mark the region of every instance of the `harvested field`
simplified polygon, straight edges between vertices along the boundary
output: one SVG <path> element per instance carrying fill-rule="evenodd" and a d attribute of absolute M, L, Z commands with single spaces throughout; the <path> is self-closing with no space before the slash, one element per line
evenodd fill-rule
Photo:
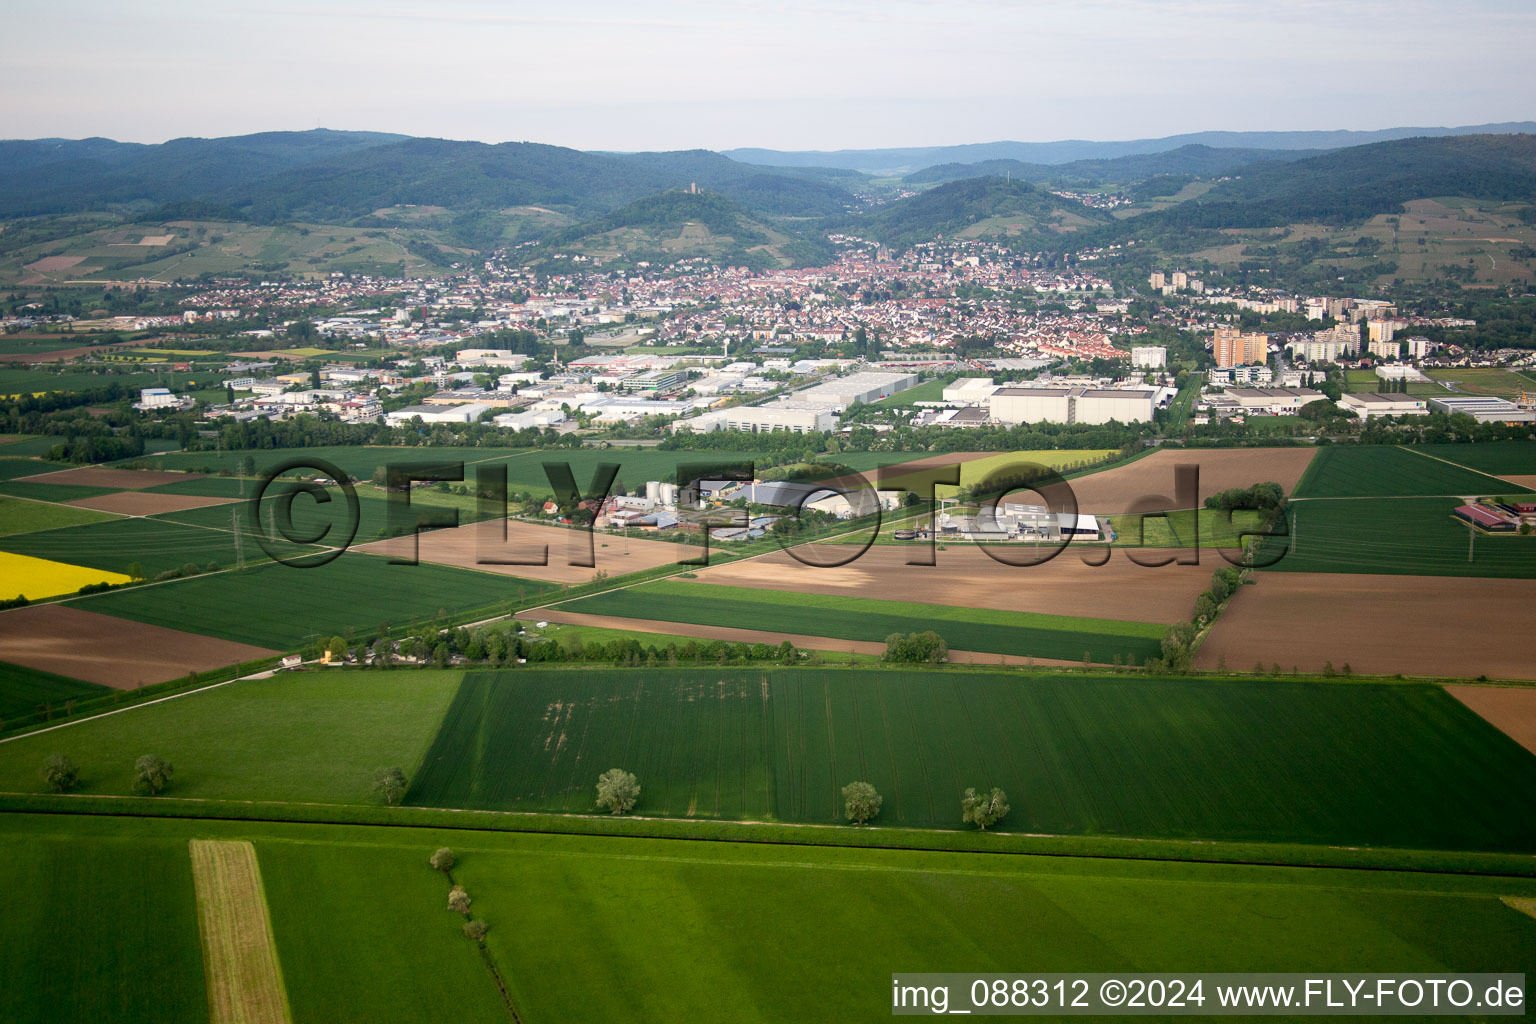
<path fill-rule="evenodd" d="M 54 604 L 29 606 L 0 613 L 0 647 L 7 662 L 119 689 L 131 689 L 142 682 L 146 685 L 242 662 L 274 655 L 274 651 Z"/>
<path fill-rule="evenodd" d="M 684 638 L 728 641 L 734 643 L 765 643 L 776 646 L 786 640 L 799 649 L 881 656 L 885 651 L 885 643 L 843 640 L 825 637 L 747 629 L 635 619 L 564 611 L 557 608 L 532 610 L 524 617 L 562 624 L 597 627 L 632 632 L 656 633 Z M 949 662 L 962 664 L 1066 666 L 1081 666 L 1083 662 L 1013 656 L 981 652 L 950 650 Z"/>
<path fill-rule="evenodd" d="M 1445 686 L 1447 691 L 1483 718 L 1536 755 L 1536 689 L 1524 688 L 1459 685 Z"/>
<path fill-rule="evenodd" d="M 1517 475 L 1501 474 L 1502 479 L 1507 480 L 1515 484 L 1524 490 L 1536 492 L 1536 475 Z"/>
<path fill-rule="evenodd" d="M 140 489 L 191 479 L 189 474 L 154 470 L 129 470 L 90 466 L 61 470 L 18 479 L 29 482 L 63 485 L 103 487 L 122 490 Z"/>
<path fill-rule="evenodd" d="M 474 569 L 539 581 L 569 584 L 589 582 L 597 571 L 605 571 L 611 577 L 658 567 L 699 556 L 699 546 L 638 540 L 506 520 L 506 539 L 503 543 L 497 519 L 419 534 L 420 561 Z M 399 559 L 412 557 L 413 538 L 401 537 L 360 545 L 357 550 Z M 547 547 L 547 565 L 480 565 L 478 558 L 542 558 Z M 595 566 L 574 565 L 570 562 L 587 560 L 589 537 Z"/>
<path fill-rule="evenodd" d="M 72 506 L 133 516 L 146 516 L 235 502 L 238 498 L 158 493 L 147 493 L 140 491 L 124 491 L 116 493 L 75 500 L 65 503 Z"/>
<path fill-rule="evenodd" d="M 1247 670 L 1257 662 L 1316 673 L 1329 662 L 1340 672 L 1347 663 L 1355 673 L 1467 678 L 1485 675 L 1495 678 L 1533 678 L 1536 674 L 1529 647 L 1529 609 L 1536 598 L 1536 580 L 1311 573 L 1265 573 L 1254 586 L 1243 588 L 1223 613 L 1201 649 L 1197 666 L 1206 669 L 1216 668 L 1221 657 L 1230 669 Z"/>
<path fill-rule="evenodd" d="M 1209 586 L 1212 571 L 1229 564 L 1211 551 L 1202 552 L 1199 565 L 1146 567 L 1133 563 L 1119 550 L 1102 566 L 1084 565 L 1081 553 L 1103 554 L 1103 549 L 1069 549 L 1040 566 L 1003 565 L 973 545 L 951 544 L 935 554 L 936 566 L 907 565 L 908 559 L 926 555 L 923 548 L 875 544 L 849 565 L 831 569 L 804 565 L 785 551 L 701 570 L 698 582 L 804 593 L 813 593 L 1061 615 L 1152 622 L 1170 622 L 1188 617 L 1198 594 Z M 1177 549 L 1162 549 L 1137 556 L 1152 559 L 1186 554 Z M 848 557 L 847 546 L 826 546 L 832 555 L 812 554 L 815 558 Z M 1007 552 L 1009 557 L 1022 557 L 1023 552 Z"/>
<path fill-rule="evenodd" d="M 25 268 L 40 274 L 53 273 L 72 268 L 83 262 L 85 258 L 84 256 L 61 256 L 57 255 L 44 257 L 30 264 Z"/>
<path fill-rule="evenodd" d="M 1275 481 L 1290 495 L 1315 454 L 1313 448 L 1291 448 L 1203 450 L 1163 450 L 1129 464 L 1074 479 L 1070 483 L 1082 512 L 1096 514 L 1127 512 L 1135 501 L 1146 496 L 1157 496 L 1164 499 L 1146 507 L 1152 510 L 1172 509 L 1181 505 L 1176 500 L 1174 467 L 1183 463 L 1199 466 L 1199 506 L 1209 496 L 1231 488 L 1248 487 L 1258 482 Z"/>
<path fill-rule="evenodd" d="M 286 1024 L 290 1017 L 254 847 L 248 841 L 217 841 L 192 839 L 189 843 L 203 946 L 205 976 L 211 1024 Z"/>

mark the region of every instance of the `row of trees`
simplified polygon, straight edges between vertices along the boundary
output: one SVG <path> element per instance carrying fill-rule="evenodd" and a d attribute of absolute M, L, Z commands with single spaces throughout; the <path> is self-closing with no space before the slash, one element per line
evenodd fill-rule
<path fill-rule="evenodd" d="M 1006 795 L 1002 789 L 993 786 L 989 791 L 967 788 L 961 796 L 962 822 L 976 826 L 983 831 L 1006 816 L 1010 809 Z M 865 781 L 854 781 L 843 787 L 842 793 L 845 803 L 845 815 L 848 821 L 861 825 L 878 816 L 883 800 L 873 785 Z"/>
<path fill-rule="evenodd" d="M 134 786 L 136 791 L 149 796 L 157 795 L 168 787 L 174 773 L 174 767 L 169 761 L 156 755 L 147 754 L 136 759 L 134 767 Z M 52 792 L 65 793 L 73 790 L 79 785 L 79 766 L 64 754 L 53 754 L 46 758 L 39 772 L 40 778 Z"/>

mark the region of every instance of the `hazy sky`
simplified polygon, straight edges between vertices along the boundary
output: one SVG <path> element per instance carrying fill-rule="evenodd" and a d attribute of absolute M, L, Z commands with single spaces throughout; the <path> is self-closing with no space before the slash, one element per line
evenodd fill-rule
<path fill-rule="evenodd" d="M 1210 129 L 1308 129 L 1470 124 L 1536 118 L 1536 5 L 1527 0 L 1080 0 L 701 3 L 694 0 L 541 4 L 479 0 L 347 0 L 266 6 L 217 0 L 7 0 L 0 72 L 0 138 L 103 136 L 141 142 L 326 126 L 489 141 L 528 140 L 592 149 L 846 148 L 1072 138 L 1125 139 Z"/>

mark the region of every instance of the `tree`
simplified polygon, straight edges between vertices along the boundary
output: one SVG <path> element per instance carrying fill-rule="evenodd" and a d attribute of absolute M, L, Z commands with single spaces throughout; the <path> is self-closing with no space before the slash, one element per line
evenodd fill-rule
<path fill-rule="evenodd" d="M 40 771 L 40 777 L 53 792 L 64 793 L 75 787 L 78 780 L 78 766 L 67 757 L 60 754 L 54 754 L 46 758 Z"/>
<path fill-rule="evenodd" d="M 448 898 L 448 910 L 467 915 L 469 907 L 472 902 L 465 889 L 460 885 L 455 885 L 451 888 Z"/>
<path fill-rule="evenodd" d="M 843 787 L 842 794 L 845 800 L 845 812 L 848 820 L 861 825 L 878 815 L 882 802 L 882 798 L 870 783 L 863 781 L 854 781 Z"/>
<path fill-rule="evenodd" d="M 338 635 L 331 638 L 326 642 L 326 647 L 330 654 L 330 660 L 338 662 L 344 662 L 347 654 L 348 646 L 344 638 Z"/>
<path fill-rule="evenodd" d="M 618 768 L 614 768 L 602 773 L 597 784 L 597 806 L 616 815 L 629 813 L 637 802 L 641 789 L 634 774 Z"/>
<path fill-rule="evenodd" d="M 147 754 L 138 758 L 135 764 L 135 789 L 152 796 L 164 790 L 170 783 L 174 769 L 172 764 L 159 756 Z"/>
<path fill-rule="evenodd" d="M 967 788 L 962 797 L 962 821 L 968 824 L 974 824 L 982 830 L 1002 819 L 1010 809 L 1004 792 L 999 788 L 993 787 L 988 795 L 980 796 L 974 788 Z"/>
<path fill-rule="evenodd" d="M 127 566 L 127 573 L 131 581 L 137 582 L 145 580 L 145 572 L 141 564 L 135 561 L 131 563 Z"/>
<path fill-rule="evenodd" d="M 485 922 L 475 919 L 465 923 L 463 930 L 465 935 L 478 943 L 483 941 L 488 930 L 488 927 Z"/>
<path fill-rule="evenodd" d="M 376 794 L 382 795 L 388 805 L 397 805 L 403 797 L 407 787 L 407 779 L 402 769 L 398 767 L 390 767 L 377 770 L 374 777 L 373 790 Z"/>
<path fill-rule="evenodd" d="M 456 860 L 453 852 L 450 848 L 444 847 L 436 850 L 428 860 L 433 869 L 445 872 L 449 871 L 455 866 Z"/>

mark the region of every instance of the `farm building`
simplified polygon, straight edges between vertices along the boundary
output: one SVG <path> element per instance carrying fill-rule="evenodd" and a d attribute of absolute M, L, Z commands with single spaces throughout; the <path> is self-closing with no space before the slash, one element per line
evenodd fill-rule
<path fill-rule="evenodd" d="M 1482 505 L 1462 505 L 1454 509 L 1453 515 L 1462 520 L 1486 532 L 1515 532 L 1518 528 L 1518 519 L 1499 510 L 1491 509 Z"/>

